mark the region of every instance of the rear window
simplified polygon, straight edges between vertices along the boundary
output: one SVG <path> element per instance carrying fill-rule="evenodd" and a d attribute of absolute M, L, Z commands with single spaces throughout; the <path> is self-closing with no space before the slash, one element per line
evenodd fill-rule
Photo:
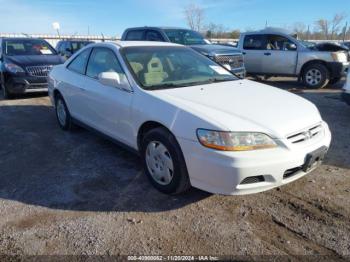
<path fill-rule="evenodd" d="M 5 40 L 4 43 L 4 52 L 5 54 L 10 56 L 25 55 L 56 55 L 56 52 L 46 41 L 37 39 L 14 39 L 12 40 Z"/>
<path fill-rule="evenodd" d="M 78 41 L 80 42 L 71 42 L 72 51 L 75 52 L 88 45 L 89 44 L 91 44 L 91 42 L 82 42 Z"/>
<path fill-rule="evenodd" d="M 265 50 L 267 46 L 267 44 L 266 37 L 263 35 L 246 35 L 244 39 L 244 41 L 243 48 L 247 50 Z"/>
<path fill-rule="evenodd" d="M 144 39 L 143 38 L 144 30 L 131 30 L 133 31 L 129 31 L 126 36 L 126 40 L 136 41 L 140 41 Z"/>

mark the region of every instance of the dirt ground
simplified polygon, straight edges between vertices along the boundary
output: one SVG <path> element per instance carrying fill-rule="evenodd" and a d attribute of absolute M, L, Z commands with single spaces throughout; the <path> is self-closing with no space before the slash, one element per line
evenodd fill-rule
<path fill-rule="evenodd" d="M 198 255 L 234 255 L 249 259 L 262 259 L 257 255 L 289 255 L 299 260 L 301 255 L 329 255 L 333 259 L 350 259 L 350 107 L 340 100 L 340 88 L 300 92 L 300 86 L 291 80 L 271 79 L 267 83 L 282 88 L 291 89 L 317 105 L 324 119 L 329 123 L 333 136 L 333 141 L 324 165 L 296 182 L 267 192 L 246 196 L 228 196 L 214 195 L 194 189 L 182 196 L 169 196 L 161 194 L 150 185 L 143 173 L 140 161 L 136 156 L 84 129 L 79 129 L 71 133 L 60 131 L 48 98 L 45 94 L 24 96 L 14 100 L 0 100 L 0 254 L 7 255 Z"/>

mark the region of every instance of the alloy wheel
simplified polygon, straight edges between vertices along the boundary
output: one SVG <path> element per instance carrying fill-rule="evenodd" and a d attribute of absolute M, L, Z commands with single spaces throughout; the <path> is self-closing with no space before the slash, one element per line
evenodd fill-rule
<path fill-rule="evenodd" d="M 322 75 L 321 71 L 315 68 L 313 68 L 308 71 L 307 70 L 306 76 L 306 80 L 307 84 L 312 85 L 310 86 L 315 86 L 319 84 L 322 80 Z"/>

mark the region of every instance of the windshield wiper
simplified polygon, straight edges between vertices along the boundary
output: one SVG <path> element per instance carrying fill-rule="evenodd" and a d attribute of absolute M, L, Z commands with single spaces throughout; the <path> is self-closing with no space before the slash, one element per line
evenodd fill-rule
<path fill-rule="evenodd" d="M 184 87 L 186 85 L 182 85 L 171 83 L 163 83 L 165 84 L 160 84 L 148 86 L 145 87 L 146 89 L 153 90 L 163 89 L 172 88 Z"/>
<path fill-rule="evenodd" d="M 237 79 L 228 79 L 214 78 L 210 78 L 208 79 L 203 81 L 199 81 L 186 83 L 178 84 L 172 83 L 168 83 L 153 85 L 145 87 L 146 89 L 151 90 L 157 90 L 171 88 L 178 88 L 192 86 L 205 84 L 212 83 L 224 82 L 229 81 L 233 81 Z"/>

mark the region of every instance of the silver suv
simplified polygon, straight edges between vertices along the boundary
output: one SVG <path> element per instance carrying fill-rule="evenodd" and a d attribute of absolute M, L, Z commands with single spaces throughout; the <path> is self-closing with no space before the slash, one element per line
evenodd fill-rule
<path fill-rule="evenodd" d="M 243 52 L 244 60 L 247 73 L 253 75 L 278 76 L 297 76 L 307 87 L 314 88 L 321 88 L 327 85 L 328 83 L 333 84 L 339 81 L 341 77 L 345 74 L 349 65 L 349 56 L 347 52 L 343 50 L 338 46 L 330 44 L 315 44 L 298 40 L 286 30 L 279 29 L 267 28 L 267 29 L 255 32 L 242 33 L 237 47 Z"/>

